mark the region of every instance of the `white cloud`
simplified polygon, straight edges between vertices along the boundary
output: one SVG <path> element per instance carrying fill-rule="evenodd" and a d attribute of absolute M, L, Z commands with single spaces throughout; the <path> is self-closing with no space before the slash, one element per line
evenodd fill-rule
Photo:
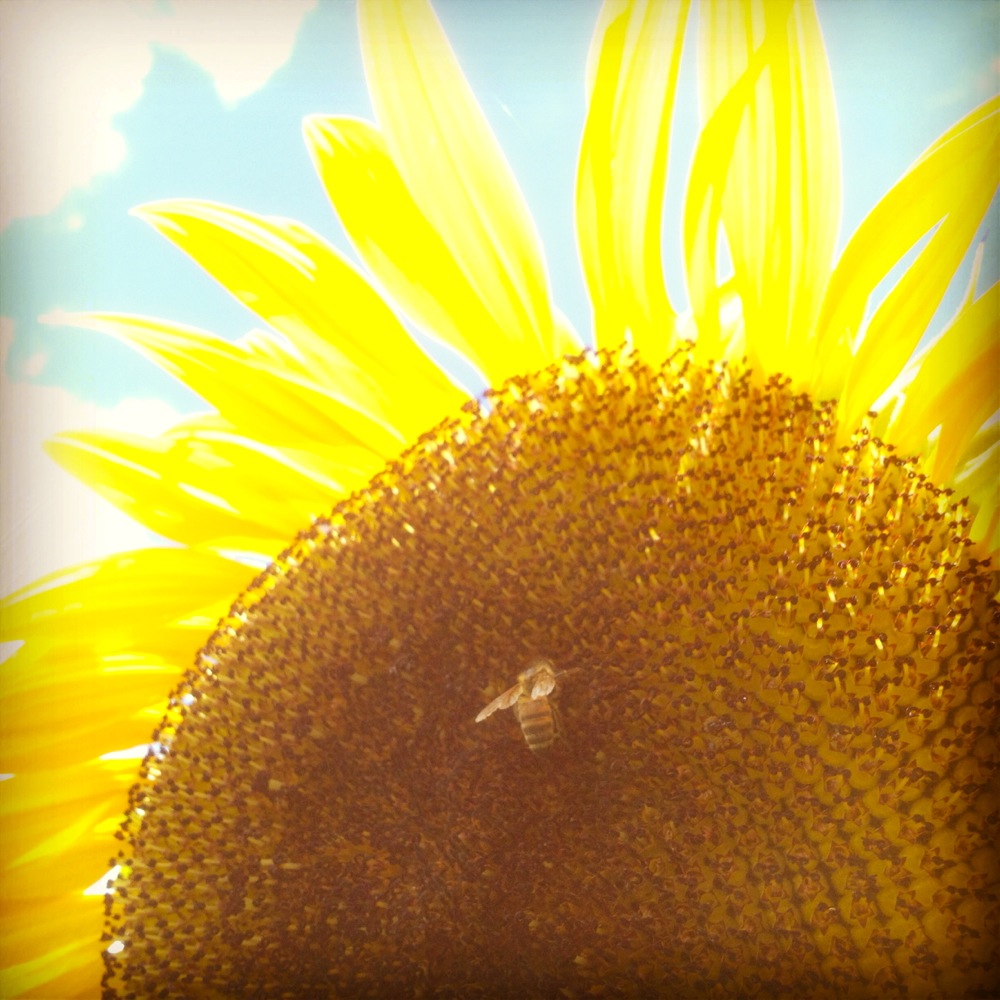
<path fill-rule="evenodd" d="M 137 103 L 151 65 L 153 43 L 175 48 L 202 66 L 212 77 L 219 97 L 230 105 L 259 89 L 290 56 L 297 28 L 316 0 L 177 0 L 168 8 L 148 0 L 1 0 L 0 5 L 0 133 L 4 138 L 0 162 L 0 228 L 16 217 L 45 214 L 54 210 L 70 189 L 85 185 L 96 175 L 118 169 L 128 152 L 123 136 L 113 128 L 112 117 Z"/>
<path fill-rule="evenodd" d="M 125 139 L 111 127 L 111 116 L 131 106 L 142 93 L 142 80 L 151 66 L 152 53 L 142 31 L 139 5 L 126 2 L 51 3 L 34 0 L 6 0 L 0 4 L 0 128 L 4 138 L 0 175 L 0 225 L 13 216 L 49 213 L 70 188 L 87 183 L 93 175 L 115 169 L 125 158 Z"/>
<path fill-rule="evenodd" d="M 149 545 L 156 537 L 60 468 L 42 449 L 42 442 L 59 431 L 71 429 L 116 428 L 144 434 L 157 434 L 171 425 L 181 416 L 164 402 L 152 399 L 127 399 L 107 410 L 86 402 L 63 389 L 11 381 L 1 370 L 13 333 L 13 322 L 0 318 L 0 593 L 5 594 L 25 585 L 40 575 L 120 550 Z"/>
<path fill-rule="evenodd" d="M 174 18 L 162 24 L 157 40 L 178 49 L 195 61 L 213 77 L 216 90 L 221 100 L 230 106 L 262 87 L 270 77 L 289 57 L 302 18 L 315 4 L 315 0 L 283 0 L 279 3 L 262 0 L 173 0 Z"/>

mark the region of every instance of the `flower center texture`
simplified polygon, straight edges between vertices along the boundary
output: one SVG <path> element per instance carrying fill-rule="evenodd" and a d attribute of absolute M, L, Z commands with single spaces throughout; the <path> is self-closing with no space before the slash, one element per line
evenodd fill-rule
<path fill-rule="evenodd" d="M 117 883 L 109 899 L 107 996 L 400 996 L 855 995 L 984 991 L 996 966 L 998 625 L 994 574 L 968 541 L 966 507 L 865 431 L 839 435 L 833 407 L 735 366 L 695 364 L 684 348 L 657 368 L 627 349 L 587 353 L 510 382 L 430 432 L 361 491 L 316 522 L 239 599 L 177 691 L 131 798 Z M 477 726 L 475 715 L 541 656 L 559 673 L 549 699 L 559 726 L 552 746 L 529 750 L 514 711 L 498 711 Z"/>

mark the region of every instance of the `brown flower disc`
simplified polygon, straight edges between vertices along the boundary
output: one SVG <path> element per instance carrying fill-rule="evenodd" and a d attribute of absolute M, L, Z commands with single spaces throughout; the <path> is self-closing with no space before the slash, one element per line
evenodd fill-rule
<path fill-rule="evenodd" d="M 588 354 L 512 382 L 437 429 L 298 540 L 238 601 L 178 690 L 132 798 L 121 874 L 109 903 L 108 938 L 125 945 L 108 963 L 108 997 L 667 996 L 984 996 L 994 981 L 998 934 L 997 637 L 996 575 L 972 555 L 965 507 L 864 431 L 839 448 L 832 406 L 720 366 L 698 367 L 683 350 L 658 370 L 625 351 Z M 551 698 L 561 730 L 550 750 L 529 751 L 512 710 L 473 719 L 537 655 L 564 671 Z"/>

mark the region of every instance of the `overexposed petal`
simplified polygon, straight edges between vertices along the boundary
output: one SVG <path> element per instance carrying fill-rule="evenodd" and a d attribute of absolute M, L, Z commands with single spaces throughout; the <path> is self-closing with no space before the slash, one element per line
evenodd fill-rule
<path fill-rule="evenodd" d="M 243 210 L 209 202 L 180 200 L 154 203 L 132 210 L 191 256 L 241 302 L 295 344 L 314 377 L 321 377 L 329 391 L 408 437 L 413 436 L 464 401 L 463 395 L 419 348 L 386 305 L 363 277 L 319 235 L 290 220 L 259 216 Z"/>
<path fill-rule="evenodd" d="M 558 309 L 553 309 L 553 340 L 556 356 L 571 355 L 577 354 L 581 350 L 582 344 L 581 338 L 569 318 Z"/>
<path fill-rule="evenodd" d="M 175 673 L 190 666 L 205 633 L 220 619 L 253 572 L 244 565 L 213 554 L 189 549 L 141 549 L 56 572 L 5 598 L 0 607 L 0 641 L 21 641 L 25 644 L 1 665 L 4 694 L 10 699 L 0 719 L 5 736 L 0 747 L 4 770 L 14 773 L 89 759 L 119 747 L 122 738 L 141 743 L 156 724 L 161 708 L 148 712 L 151 701 L 165 696 Z M 23 702 L 71 711 L 60 689 L 71 692 L 90 685 L 113 698 L 105 712 L 82 713 L 58 726 L 45 725 L 45 716 L 28 717 L 17 706 Z"/>
<path fill-rule="evenodd" d="M 725 281 L 720 280 L 718 262 L 719 241 L 722 235 L 723 195 L 733 170 L 737 135 L 765 64 L 763 49 L 751 54 L 748 65 L 722 98 L 701 130 L 696 144 L 685 197 L 683 228 L 686 284 L 691 305 L 692 321 L 697 330 L 696 357 L 701 360 L 716 359 L 724 355 L 727 349 L 723 320 L 723 287 L 727 287 L 728 297 L 736 295 L 742 303 L 753 300 L 752 274 L 745 268 L 737 268 L 733 277 Z"/>
<path fill-rule="evenodd" d="M 482 371 L 492 384 L 499 384 L 509 377 L 543 365 L 547 360 L 537 339 L 517 340 L 500 322 L 443 239 L 411 197 L 387 151 L 384 138 L 375 126 L 356 119 L 310 116 L 304 127 L 307 144 L 332 204 L 359 256 L 393 298 L 426 332 L 458 350 Z"/>
<path fill-rule="evenodd" d="M 1000 97 L 977 109 L 929 148 L 869 214 L 848 243 L 832 275 L 818 324 L 815 385 L 818 396 L 841 396 L 841 413 L 845 426 L 853 426 L 902 369 L 927 326 L 974 237 L 996 189 L 995 164 L 1000 153 Z M 883 302 L 860 337 L 866 305 L 876 287 L 908 251 L 937 225 L 928 242 Z"/>
<path fill-rule="evenodd" d="M 224 550 L 243 548 L 273 557 L 316 516 L 327 513 L 339 499 L 365 484 L 383 463 L 376 454 L 360 447 L 342 447 L 340 463 L 314 456 L 309 467 L 277 449 L 235 434 L 189 426 L 173 430 L 155 439 L 118 432 L 66 432 L 47 442 L 46 449 L 56 461 L 139 522 L 169 538 L 190 545 L 203 545 Z"/>
<path fill-rule="evenodd" d="M 994 284 L 985 294 L 964 308 L 923 357 L 886 434 L 886 438 L 906 454 L 920 454 L 926 447 L 927 437 L 939 427 L 932 476 L 938 482 L 948 482 L 977 431 L 1000 404 L 1000 284 Z"/>
<path fill-rule="evenodd" d="M 580 254 L 594 313 L 597 346 L 614 346 L 630 334 L 635 345 L 653 357 L 664 355 L 674 335 L 676 315 L 665 288 L 661 256 L 663 201 L 669 143 L 669 131 L 689 3 L 685 2 L 637 3 L 605 3 L 593 37 L 589 61 L 593 74 L 577 172 L 576 219 Z"/>
<path fill-rule="evenodd" d="M 414 203 L 463 270 L 465 278 L 519 352 L 535 351 L 544 363 L 556 357 L 548 283 L 540 242 L 528 209 L 498 143 L 474 97 L 435 14 L 426 0 L 362 0 L 358 6 L 360 39 L 369 91 L 388 153 Z"/>
<path fill-rule="evenodd" d="M 144 648 L 142 638 L 163 628 L 204 629 L 207 621 L 197 613 L 228 599 L 247 583 L 248 567 L 211 553 L 179 548 L 150 548 L 125 552 L 51 573 L 4 598 L 0 605 L 3 614 L 0 641 L 32 640 L 31 647 L 42 651 L 79 646 L 82 637 L 101 636 L 100 653 L 114 654 Z"/>
<path fill-rule="evenodd" d="M 766 371 L 780 370 L 805 387 L 812 373 L 813 333 L 831 269 L 838 233 L 841 201 L 839 137 L 830 72 L 813 3 L 749 0 L 706 6 L 699 36 L 702 106 L 709 123 L 700 141 L 710 143 L 692 168 L 692 190 L 711 189 L 713 199 L 721 202 L 722 222 L 743 307 L 748 355 Z M 710 228 L 701 236 L 708 259 L 714 267 L 718 232 Z M 701 217 L 710 226 L 713 214 Z M 698 181 L 696 169 L 708 175 Z"/>
<path fill-rule="evenodd" d="M 360 385 L 341 394 L 329 387 L 321 369 L 306 368 L 287 355 L 284 366 L 277 365 L 272 344 L 268 355 L 257 349 L 259 338 L 249 344 L 233 342 L 184 325 L 137 316 L 87 313 L 61 317 L 61 321 L 112 335 L 145 354 L 216 408 L 220 416 L 244 435 L 280 447 L 303 447 L 325 441 L 364 447 L 383 457 L 395 456 L 406 442 L 403 432 L 359 405 Z"/>

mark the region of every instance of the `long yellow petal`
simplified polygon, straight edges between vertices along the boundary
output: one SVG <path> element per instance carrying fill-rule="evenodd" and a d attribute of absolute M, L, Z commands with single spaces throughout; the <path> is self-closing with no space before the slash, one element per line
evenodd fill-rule
<path fill-rule="evenodd" d="M 361 448 L 343 448 L 343 464 L 328 463 L 325 470 L 304 466 L 277 449 L 225 432 L 185 428 L 171 431 L 154 439 L 118 432 L 75 432 L 62 434 L 46 443 L 46 450 L 60 464 L 136 520 L 163 535 L 181 543 L 233 550 L 236 539 L 252 541 L 252 550 L 272 557 L 316 516 L 326 513 L 340 498 L 369 480 L 382 463 L 376 454 Z"/>
<path fill-rule="evenodd" d="M 262 354 L 255 342 L 228 342 L 209 333 L 182 325 L 143 317 L 111 314 L 85 313 L 60 317 L 62 322 L 106 333 L 138 349 L 205 399 L 230 424 L 246 436 L 280 447 L 315 447 L 317 441 L 325 440 L 367 448 L 384 458 L 397 454 L 407 441 L 404 433 L 358 405 L 355 394 L 339 395 L 291 362 L 279 368 L 273 358 Z M 403 420 L 412 433 L 412 415 Z"/>
<path fill-rule="evenodd" d="M 193 258 L 241 302 L 291 341 L 306 360 L 310 371 L 321 372 L 329 391 L 411 438 L 465 400 L 462 394 L 418 347 L 374 289 L 336 250 L 308 228 L 287 219 L 264 217 L 239 209 L 209 202 L 177 200 L 149 204 L 133 210 Z"/>
<path fill-rule="evenodd" d="M 969 449 L 976 457 L 965 463 L 949 484 L 962 497 L 968 497 L 975 514 L 969 535 L 976 541 L 983 542 L 986 551 L 995 553 L 1000 551 L 1000 413 L 977 434 Z"/>
<path fill-rule="evenodd" d="M 1000 101 L 999 97 L 977 109 L 928 149 L 864 220 L 847 245 L 833 273 L 818 323 L 815 391 L 821 396 L 836 395 L 843 387 L 841 413 L 845 426 L 853 426 L 900 372 L 938 306 L 987 209 L 997 186 L 995 166 L 1000 148 Z M 937 224 L 937 230 L 874 315 L 858 344 L 868 299 L 887 273 Z"/>
<path fill-rule="evenodd" d="M 391 158 L 416 205 L 440 237 L 508 339 L 521 348 L 535 341 L 544 359 L 556 357 L 553 319 L 542 249 L 533 222 L 502 151 L 474 97 L 435 14 L 426 0 L 363 0 L 358 5 L 359 31 L 369 93 Z"/>
<path fill-rule="evenodd" d="M 44 672 L 45 683 L 26 684 L 17 676 L 9 689 L 6 679 L 0 701 L 0 766 L 4 773 L 16 773 L 18 783 L 24 772 L 92 758 L 98 754 L 144 743 L 164 712 L 166 693 L 173 687 L 182 672 L 193 662 L 198 640 L 189 641 L 176 662 L 98 656 L 92 651 L 66 651 L 34 657 L 30 667 Z M 63 663 L 70 667 L 70 677 L 64 677 L 58 670 Z M 12 667 L 23 677 L 26 671 L 18 664 L 4 664 Z"/>
<path fill-rule="evenodd" d="M 752 276 L 746 268 L 738 268 L 729 281 L 720 281 L 718 270 L 718 245 L 721 231 L 724 193 L 730 176 L 740 127 L 766 63 L 763 48 L 750 54 L 746 68 L 726 92 L 701 130 L 695 149 L 685 197 L 683 228 L 685 259 L 685 275 L 693 322 L 697 330 L 696 355 L 700 360 L 718 359 L 724 355 L 728 346 L 722 314 L 725 301 L 753 301 Z"/>
<path fill-rule="evenodd" d="M 0 783 L 0 816 L 6 833 L 0 840 L 0 861 L 5 899 L 35 897 L 87 888 L 106 868 L 116 843 L 105 833 L 106 820 L 121 820 L 126 806 L 128 789 L 135 781 L 136 764 L 135 760 L 113 760 L 19 775 Z"/>
<path fill-rule="evenodd" d="M 242 590 L 253 573 L 246 566 L 213 554 L 190 549 L 152 548 L 128 552 L 54 572 L 0 601 L 1 620 L 0 641 L 30 640 L 46 647 L 79 645 L 81 641 L 100 642 L 99 652 L 146 648 L 141 640 L 146 630 L 163 626 L 203 628 L 203 623 L 191 623 L 196 612 Z"/>
<path fill-rule="evenodd" d="M 384 138 L 373 125 L 356 119 L 312 116 L 304 123 L 305 138 L 317 171 L 346 232 L 362 260 L 388 292 L 426 332 L 452 346 L 472 361 L 493 385 L 513 375 L 544 366 L 548 359 L 537 339 L 516 340 L 517 331 L 506 330 L 452 252 L 410 195 L 387 151 Z"/>
<path fill-rule="evenodd" d="M 925 248 L 903 275 L 870 320 L 849 370 L 842 401 L 843 420 L 847 426 L 853 426 L 903 367 L 934 315 L 989 206 L 992 195 L 984 196 L 983 184 L 996 188 L 996 163 L 1000 158 L 1000 139 L 999 135 L 984 159 L 969 162 L 969 172 L 964 180 L 971 195 L 961 201 L 941 223 Z"/>
<path fill-rule="evenodd" d="M 3 942 L 3 966 L 0 970 L 0 997 L 34 997 L 40 1000 L 74 1000 L 78 997 L 91 998 L 99 994 L 102 965 L 100 957 L 100 938 L 103 922 L 103 908 L 101 899 L 76 892 L 53 897 L 42 902 L 5 901 L 0 910 L 0 938 Z"/>
<path fill-rule="evenodd" d="M 815 10 L 812 2 L 745 2 L 707 5 L 699 38 L 703 109 L 710 116 L 736 96 L 745 105 L 729 124 L 732 150 L 723 154 L 724 175 L 713 162 L 711 184 L 719 184 L 724 229 L 743 306 L 748 355 L 767 372 L 780 370 L 805 387 L 812 372 L 812 336 L 831 269 L 840 220 L 840 149 L 832 82 Z M 755 59 L 763 59 L 767 71 L 747 86 L 756 73 Z M 707 233 L 713 256 L 717 233 Z"/>
<path fill-rule="evenodd" d="M 151 549 L 132 552 L 55 573 L 8 597 L 0 607 L 0 640 L 25 642 L 0 668 L 3 694 L 0 716 L 0 769 L 13 774 L 82 761 L 146 739 L 162 713 L 162 700 L 176 671 L 187 669 L 204 637 L 228 609 L 233 596 L 254 574 L 247 566 L 211 554 L 187 549 Z M 95 710 L 73 712 L 65 693 L 86 690 L 77 701 Z M 102 708 L 97 707 L 97 695 L 106 695 Z"/>
<path fill-rule="evenodd" d="M 171 687 L 173 679 L 188 665 L 192 642 L 191 636 L 183 629 L 154 628 L 155 654 L 141 651 L 105 653 L 103 645 L 98 654 L 102 661 L 96 666 L 94 644 L 81 643 L 70 637 L 63 643 L 40 649 L 37 643 L 20 647 L 3 663 L 2 705 L 13 713 L 17 712 L 14 700 L 21 697 L 35 697 L 40 689 L 64 687 L 86 692 L 80 697 L 90 699 L 89 688 L 95 684 L 108 688 L 121 682 L 122 687 L 114 689 L 128 691 L 130 703 L 141 704 L 159 698 Z M 0 760 L 5 760 L 9 748 L 0 745 Z M 0 773 L 8 773 L 17 769 L 0 767 Z M 106 689 L 104 696 L 110 698 L 114 692 Z"/>
<path fill-rule="evenodd" d="M 919 454 L 925 449 L 927 437 L 940 426 L 932 472 L 935 481 L 946 482 L 952 476 L 969 443 L 985 420 L 1000 406 L 1000 284 L 994 284 L 985 294 L 966 307 L 923 356 L 919 368 L 905 391 L 905 400 L 897 411 L 885 437 L 904 454 Z"/>
<path fill-rule="evenodd" d="M 597 346 L 614 346 L 630 334 L 636 346 L 652 356 L 664 354 L 673 336 L 676 316 L 664 283 L 661 255 L 663 202 L 670 126 L 689 3 L 685 2 L 606 2 L 596 27 L 589 60 L 593 74 L 577 172 L 576 221 L 581 259 L 594 311 Z"/>
<path fill-rule="evenodd" d="M 163 714 L 165 693 L 172 688 L 181 672 L 191 665 L 207 630 L 228 610 L 226 598 L 203 612 L 201 628 L 150 626 L 141 636 L 146 648 L 121 650 L 122 645 L 136 645 L 134 638 L 114 636 L 95 644 L 93 637 L 66 636 L 63 643 L 46 649 L 39 641 L 27 643 L 3 664 L 0 700 L 0 773 L 25 774 L 59 763 L 67 766 L 82 763 L 111 751 L 145 743 Z M 67 691 L 77 698 L 79 709 L 74 719 Z M 53 715 L 35 714 L 40 706 Z"/>

